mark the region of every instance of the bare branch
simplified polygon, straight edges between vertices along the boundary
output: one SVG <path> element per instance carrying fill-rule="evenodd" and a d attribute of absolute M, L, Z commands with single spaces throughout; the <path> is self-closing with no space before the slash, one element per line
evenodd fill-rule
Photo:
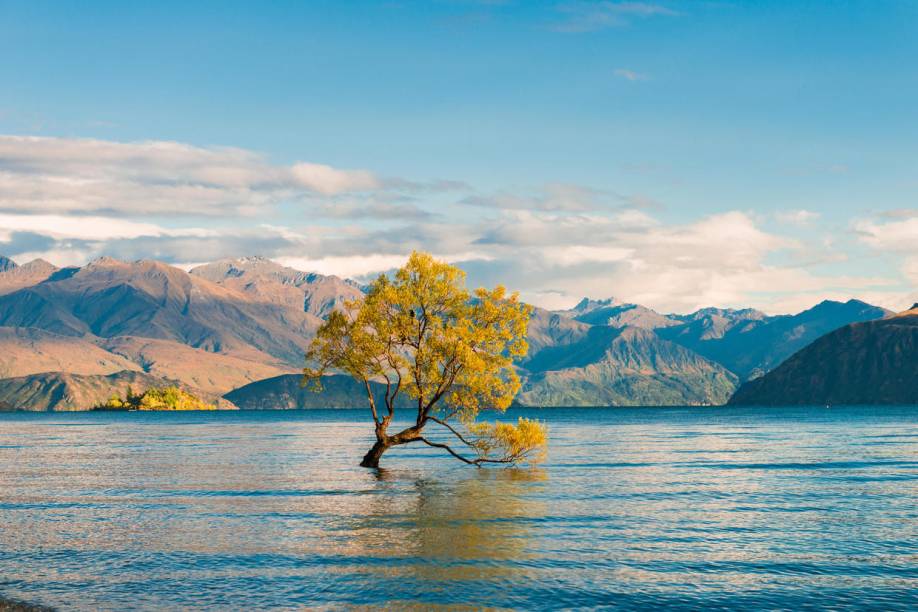
<path fill-rule="evenodd" d="M 517 459 L 512 457 L 497 459 L 479 458 L 471 460 L 454 451 L 452 448 L 445 444 L 433 442 L 423 437 L 419 437 L 417 440 L 421 441 L 429 446 L 446 450 L 448 452 L 455 457 L 467 464 L 479 467 L 484 463 L 505 464 L 514 463 Z"/>
<path fill-rule="evenodd" d="M 374 423 L 379 424 L 380 422 L 378 416 L 374 398 L 372 392 L 368 378 L 363 379 L 368 398 L 371 411 L 374 421 Z"/>
<path fill-rule="evenodd" d="M 435 417 L 428 417 L 428 420 L 435 422 L 446 428 L 451 432 L 461 441 L 465 444 L 475 449 L 474 443 L 470 442 L 463 437 L 458 431 L 446 422 Z"/>
<path fill-rule="evenodd" d="M 425 438 L 421 436 L 420 440 L 429 446 L 444 449 L 458 459 L 462 461 L 467 464 L 476 465 L 474 461 L 468 459 L 457 453 L 451 448 L 445 444 L 432 442 Z"/>
<path fill-rule="evenodd" d="M 401 371 L 396 368 L 396 371 L 398 376 L 394 391 L 388 401 L 387 408 L 391 418 L 394 414 L 394 406 L 395 400 L 400 390 L 402 382 L 402 376 Z"/>
<path fill-rule="evenodd" d="M 401 370 L 393 360 L 393 338 L 390 336 L 387 341 L 386 356 L 386 360 L 390 368 L 396 372 L 397 380 L 394 390 L 390 396 L 387 394 L 386 400 L 388 413 L 391 418 L 394 414 L 394 408 L 395 400 L 401 388 L 402 382 L 402 374 Z"/>
<path fill-rule="evenodd" d="M 442 387 L 438 387 L 438 389 L 434 396 L 423 410 L 423 419 L 429 418 L 429 414 L 434 405 L 435 405 L 452 386 L 459 372 L 462 368 L 461 363 L 451 374 L 448 378 L 446 378 Z"/>

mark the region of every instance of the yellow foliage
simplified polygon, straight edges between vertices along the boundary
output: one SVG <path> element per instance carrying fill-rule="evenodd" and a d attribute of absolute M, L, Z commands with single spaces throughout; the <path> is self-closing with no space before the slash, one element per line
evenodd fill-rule
<path fill-rule="evenodd" d="M 477 414 L 481 409 L 507 410 L 521 385 L 512 360 L 526 354 L 528 347 L 525 336 L 532 309 L 504 288 L 466 290 L 464 271 L 427 254 L 413 252 L 405 266 L 390 278 L 382 274 L 370 287 L 364 300 L 347 302 L 343 311 L 335 311 L 318 331 L 306 355 L 309 366 L 304 369 L 304 382 L 321 389 L 321 377 L 329 370 L 343 372 L 364 383 L 379 442 L 389 445 L 421 440 L 420 432 L 429 421 L 443 425 L 474 450 L 481 448 L 444 423 L 455 417 L 472 435 Z M 417 402 L 416 425 L 392 438 L 385 431 L 394 413 L 395 397 L 404 392 Z M 385 384 L 384 406 L 376 406 L 369 384 L 372 380 Z"/>
<path fill-rule="evenodd" d="M 136 410 L 214 410 L 216 407 L 175 386 L 147 389 L 143 394 L 135 395 L 129 387 L 126 398 L 122 399 L 115 395 L 99 408 L 105 409 Z"/>
<path fill-rule="evenodd" d="M 526 461 L 530 463 L 537 463 L 545 459 L 548 437 L 547 425 L 534 420 L 520 417 L 516 425 L 504 422 L 486 423 L 476 423 L 470 427 L 477 437 L 476 441 L 481 456 L 487 457 L 492 455 L 495 451 L 501 451 L 499 457 L 511 463 Z"/>
<path fill-rule="evenodd" d="M 103 403 L 103 407 L 109 409 L 121 409 L 125 408 L 125 402 L 116 395 L 112 395 L 104 405 Z"/>

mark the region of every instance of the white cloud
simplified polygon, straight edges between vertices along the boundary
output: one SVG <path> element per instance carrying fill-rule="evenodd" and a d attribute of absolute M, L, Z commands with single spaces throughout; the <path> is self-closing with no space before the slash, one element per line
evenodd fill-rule
<path fill-rule="evenodd" d="M 914 253 L 918 238 L 918 215 L 887 222 L 879 222 L 868 220 L 859 220 L 854 222 L 853 226 L 862 242 L 878 250 L 905 253 Z"/>
<path fill-rule="evenodd" d="M 170 214 L 188 215 L 253 214 L 281 201 L 307 197 L 326 197 L 388 189 L 417 189 L 422 186 L 398 180 L 386 181 L 365 170 L 346 170 L 320 164 L 301 162 L 288 166 L 271 164 L 262 155 L 242 149 L 223 147 L 198 147 L 182 143 L 157 141 L 125 143 L 98 140 L 37 137 L 0 136 L 0 209 L 15 212 L 69 212 L 81 214 L 101 213 L 125 215 Z"/>
<path fill-rule="evenodd" d="M 805 226 L 820 218 L 820 214 L 813 211 L 802 209 L 791 210 L 776 212 L 775 217 L 779 222 L 790 225 L 801 226 Z"/>
<path fill-rule="evenodd" d="M 347 278 L 356 278 L 397 268 L 404 264 L 407 258 L 406 254 L 370 254 L 368 255 L 336 256 L 315 258 L 293 257 L 280 257 L 276 259 L 281 264 L 298 270 L 316 272 L 328 275 L 334 275 Z"/>
<path fill-rule="evenodd" d="M 401 265 L 412 248 L 425 250 L 468 269 L 472 285 L 505 284 L 540 306 L 570 305 L 585 296 L 615 296 L 622 300 L 642 303 L 662 311 L 683 312 L 706 306 L 755 306 L 770 312 L 807 307 L 827 296 L 879 295 L 889 302 L 903 299 L 892 288 L 896 280 L 880 276 L 822 275 L 792 264 L 775 264 L 775 257 L 815 248 L 761 229 L 751 215 L 736 211 L 709 216 L 686 224 L 666 224 L 642 211 L 628 210 L 602 215 L 500 210 L 498 218 L 466 222 L 416 223 L 381 229 L 357 225 L 292 228 L 266 225 L 250 228 L 170 228 L 113 218 L 87 218 L 56 216 L 0 216 L 10 236 L 0 235 L 0 242 L 7 242 L 19 232 L 41 233 L 11 255 L 41 256 L 57 264 L 74 264 L 105 254 L 125 259 L 158 258 L 174 264 L 261 253 L 291 267 L 354 278 L 365 278 Z"/>
<path fill-rule="evenodd" d="M 559 9 L 567 15 L 567 19 L 555 25 L 553 29 L 562 32 L 576 33 L 589 32 L 628 25 L 632 20 L 664 16 L 672 17 L 679 16 L 678 12 L 660 4 L 645 2 L 619 2 L 605 0 L 590 2 L 580 1 L 561 4 Z"/>
<path fill-rule="evenodd" d="M 611 246 L 607 247 L 573 245 L 569 246 L 556 246 L 546 247 L 540 254 L 542 258 L 562 266 L 570 266 L 585 263 L 607 263 L 628 261 L 634 254 L 634 249 Z"/>
<path fill-rule="evenodd" d="M 915 248 L 918 243 L 918 216 L 902 215 L 896 215 L 892 221 L 878 222 L 870 220 L 858 220 L 853 223 L 853 227 L 861 242 L 880 252 L 890 253 L 900 258 L 900 270 L 905 278 L 913 287 L 918 286 L 918 253 Z"/>
<path fill-rule="evenodd" d="M 293 165 L 290 171 L 297 182 L 304 187 L 325 195 L 333 195 L 350 192 L 371 191 L 382 187 L 382 182 L 370 172 L 359 170 L 340 170 L 326 165 L 301 162 Z"/>
<path fill-rule="evenodd" d="M 360 278 L 398 267 L 412 249 L 425 250 L 468 269 L 471 284 L 504 284 L 543 306 L 569 305 L 584 296 L 615 296 L 666 311 L 685 311 L 704 306 L 757 306 L 769 311 L 809 305 L 825 296 L 871 296 L 891 304 L 906 295 L 901 277 L 824 272 L 844 260 L 847 235 L 831 240 L 789 238 L 790 227 L 762 228 L 768 219 L 735 210 L 677 223 L 666 222 L 646 201 L 584 186 L 549 182 L 539 187 L 460 199 L 467 207 L 446 206 L 432 215 L 429 198 L 443 191 L 466 191 L 463 183 L 380 178 L 365 170 L 346 170 L 305 162 L 287 166 L 272 164 L 261 156 L 243 149 L 198 147 L 172 142 L 116 143 L 94 140 L 0 137 L 0 252 L 20 259 L 41 256 L 57 264 L 78 264 L 102 254 L 127 259 L 155 258 L 177 263 L 261 254 L 300 269 Z M 853 224 L 859 243 L 899 258 L 902 275 L 918 285 L 918 256 L 912 255 L 918 239 L 918 216 L 899 213 Z M 785 225 L 814 225 L 815 212 L 791 209 L 774 216 Z M 271 214 L 275 203 L 308 200 L 310 215 Z M 220 215 L 220 223 L 191 221 L 185 215 Z M 235 214 L 258 212 L 259 223 L 232 220 Z M 170 219 L 165 226 L 155 217 Z"/>
<path fill-rule="evenodd" d="M 813 247 L 761 229 L 750 214 L 734 211 L 679 225 L 665 225 L 642 213 L 639 219 L 568 216 L 564 217 L 535 213 L 514 213 L 506 223 L 487 230 L 485 243 L 499 256 L 493 262 L 471 266 L 476 276 L 490 283 L 511 273 L 519 279 L 527 296 L 536 301 L 545 296 L 546 304 L 572 303 L 581 297 L 614 295 L 623 300 L 641 303 L 665 311 L 683 312 L 706 306 L 756 306 L 774 313 L 773 303 L 791 304 L 791 298 L 799 298 L 794 305 L 810 305 L 820 300 L 819 293 L 833 291 L 853 294 L 894 283 L 886 277 L 819 275 L 800 267 L 768 263 L 773 257 Z"/>
<path fill-rule="evenodd" d="M 317 272 L 323 274 L 355 279 L 362 279 L 397 268 L 403 265 L 407 259 L 408 254 L 373 254 L 369 255 L 339 256 L 323 257 L 314 259 L 298 257 L 280 257 L 276 260 L 283 265 L 299 270 Z M 435 257 L 452 262 L 475 260 L 489 260 L 488 256 L 480 253 L 470 252 L 447 255 L 439 255 L 434 252 Z"/>
<path fill-rule="evenodd" d="M 33 215 L 16 215 L 0 213 L 0 230 L 8 236 L 13 232 L 32 232 L 55 238 L 76 238 L 90 240 L 105 240 L 115 238 L 136 238 L 142 236 L 158 236 L 168 233 L 165 229 L 155 224 L 136 222 L 123 219 L 91 216 L 77 217 L 55 214 Z"/>
<path fill-rule="evenodd" d="M 903 262 L 901 268 L 904 275 L 913 285 L 918 286 L 918 257 L 908 257 Z"/>

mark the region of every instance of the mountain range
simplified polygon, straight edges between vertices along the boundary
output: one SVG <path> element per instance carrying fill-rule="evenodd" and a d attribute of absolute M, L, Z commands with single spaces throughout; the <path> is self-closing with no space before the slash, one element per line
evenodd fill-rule
<path fill-rule="evenodd" d="M 108 398 L 104 380 L 89 377 L 145 375 L 144 385 L 179 381 L 188 390 L 209 398 L 224 395 L 241 407 L 302 407 L 331 402 L 364 406 L 362 392 L 337 383 L 327 397 L 307 396 L 290 386 L 303 364 L 304 350 L 323 319 L 336 308 L 363 295 L 363 288 L 353 281 L 290 269 L 262 257 L 245 257 L 206 264 L 187 271 L 152 260 L 125 262 L 103 257 L 81 267 L 57 268 L 40 259 L 20 266 L 8 258 L 0 258 L 0 379 L 0 401 L 16 408 L 71 409 Z M 848 324 L 886 317 L 888 312 L 860 301 L 824 302 L 796 315 L 770 316 L 754 309 L 703 309 L 687 315 L 662 314 L 642 305 L 586 299 L 568 311 L 535 310 L 529 328 L 530 353 L 517 364 L 524 383 L 517 402 L 532 406 L 720 404 L 726 401 L 738 386 L 769 371 L 816 338 Z M 41 395 L 63 397 L 60 384 L 67 384 L 78 401 L 42 400 Z M 22 377 L 32 377 L 24 387 Z"/>
<path fill-rule="evenodd" d="M 687 315 L 663 315 L 641 305 L 585 299 L 571 310 L 553 313 L 537 310 L 530 325 L 530 353 L 520 364 L 526 376 L 519 402 L 528 405 L 661 405 L 722 404 L 728 400 L 739 384 L 767 372 L 797 350 L 823 334 L 849 323 L 885 317 L 890 312 L 854 299 L 844 303 L 825 301 L 796 315 L 769 316 L 755 309 L 702 309 Z M 545 342 L 546 335 L 554 342 Z"/>

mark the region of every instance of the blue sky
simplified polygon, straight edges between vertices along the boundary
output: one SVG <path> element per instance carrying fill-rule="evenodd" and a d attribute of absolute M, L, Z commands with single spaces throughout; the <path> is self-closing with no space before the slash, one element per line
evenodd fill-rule
<path fill-rule="evenodd" d="M 741 2 L 517 2 L 509 1 L 371 2 L 154 2 L 0 2 L 0 250 L 19 260 L 39 255 L 63 265 L 106 254 L 130 258 L 157 257 L 181 265 L 257 251 L 296 266 L 354 276 L 385 270 L 412 248 L 423 248 L 466 267 L 473 283 L 503 282 L 536 303 L 560 307 L 587 295 L 639 301 L 663 310 L 752 305 L 771 311 L 794 311 L 825 298 L 860 297 L 897 308 L 914 298 L 918 261 L 911 253 L 918 237 L 918 70 L 918 3 L 901 1 Z"/>

